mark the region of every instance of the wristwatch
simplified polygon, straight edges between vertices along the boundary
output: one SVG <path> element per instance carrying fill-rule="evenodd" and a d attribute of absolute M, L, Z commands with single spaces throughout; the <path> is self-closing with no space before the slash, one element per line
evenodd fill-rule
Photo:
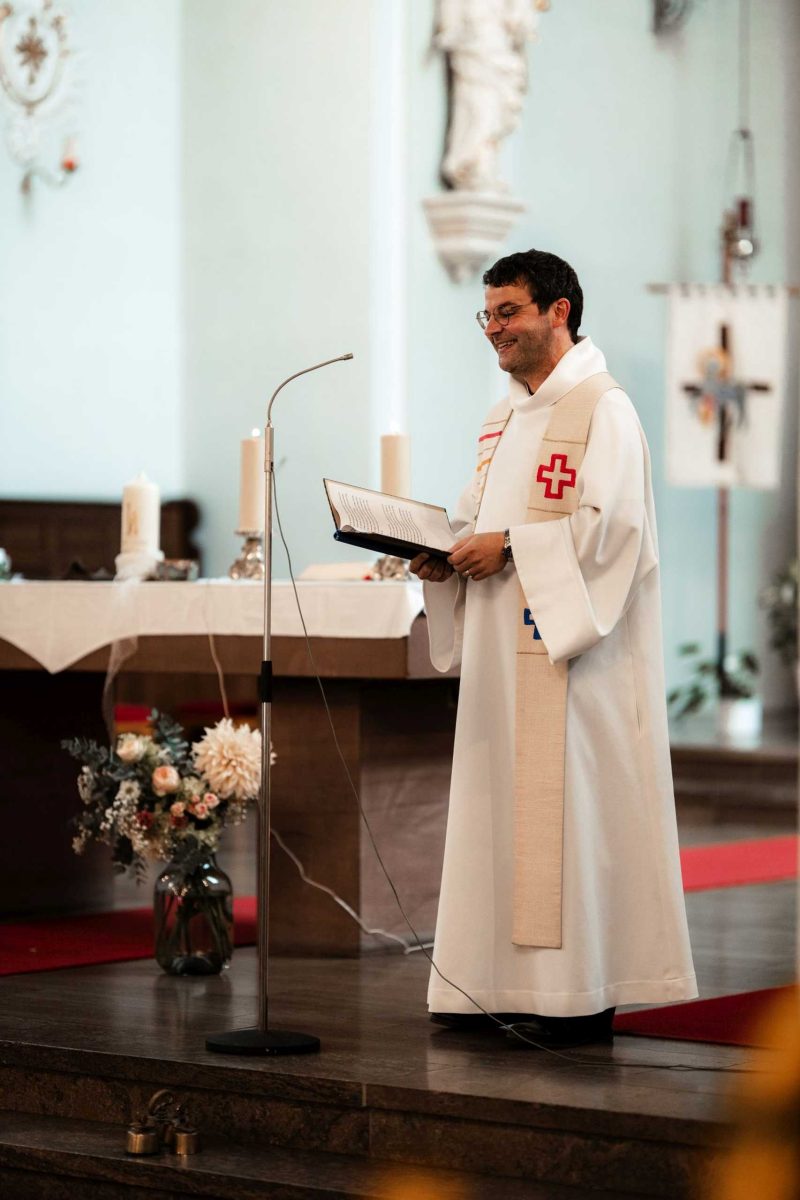
<path fill-rule="evenodd" d="M 505 558 L 506 562 L 513 561 L 513 554 L 509 528 L 504 531 L 504 538 L 502 550 L 503 557 Z"/>

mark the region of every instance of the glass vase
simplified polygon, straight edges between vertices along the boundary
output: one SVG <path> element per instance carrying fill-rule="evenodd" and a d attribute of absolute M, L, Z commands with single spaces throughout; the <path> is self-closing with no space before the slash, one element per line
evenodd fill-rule
<path fill-rule="evenodd" d="M 170 862 L 156 880 L 154 896 L 155 938 L 155 958 L 165 972 L 175 975 L 215 975 L 229 966 L 233 951 L 233 909 L 231 880 L 217 865 L 213 852 L 203 852 Z"/>

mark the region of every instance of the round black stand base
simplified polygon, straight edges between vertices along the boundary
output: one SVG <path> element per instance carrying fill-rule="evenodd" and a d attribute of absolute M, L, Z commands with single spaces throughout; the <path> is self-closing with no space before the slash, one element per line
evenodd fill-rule
<path fill-rule="evenodd" d="M 320 1051 L 320 1042 L 317 1037 L 301 1033 L 252 1028 L 211 1035 L 206 1040 L 206 1049 L 218 1053 L 259 1056 L 313 1053 Z"/>

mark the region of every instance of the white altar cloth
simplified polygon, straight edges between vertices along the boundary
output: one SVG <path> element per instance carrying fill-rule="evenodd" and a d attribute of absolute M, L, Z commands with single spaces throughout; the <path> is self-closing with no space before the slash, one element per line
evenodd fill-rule
<path fill-rule="evenodd" d="M 260 636 L 263 628 L 263 585 L 257 582 L 210 579 L 193 582 L 61 582 L 20 580 L 0 584 L 0 637 L 35 659 L 50 673 L 60 672 L 89 653 L 121 639 L 149 635 L 190 635 L 204 634 Z M 297 586 L 309 636 L 337 638 L 401 638 L 409 635 L 412 624 L 423 608 L 422 587 L 418 582 L 386 581 L 331 582 L 299 581 Z M 272 635 L 276 637 L 302 637 L 302 629 L 290 581 L 275 581 L 272 593 Z"/>

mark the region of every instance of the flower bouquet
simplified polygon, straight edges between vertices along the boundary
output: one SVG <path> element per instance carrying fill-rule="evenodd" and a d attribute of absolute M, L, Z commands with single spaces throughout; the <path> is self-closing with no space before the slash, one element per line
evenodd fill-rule
<path fill-rule="evenodd" d="M 232 952 L 232 904 L 230 880 L 217 866 L 214 858 L 224 828 L 244 821 L 248 803 L 258 795 L 261 771 L 261 735 L 244 724 L 236 728 L 228 717 L 206 730 L 203 739 L 190 746 L 179 723 L 154 710 L 150 715 L 152 735 L 121 734 L 113 749 L 84 738 L 66 739 L 61 746 L 83 764 L 76 784 L 84 807 L 74 820 L 73 850 L 80 854 L 92 839 L 110 845 L 114 867 L 143 881 L 148 861 L 166 861 L 169 865 L 155 885 L 156 957 L 164 969 L 179 974 L 213 973 L 228 965 Z"/>

